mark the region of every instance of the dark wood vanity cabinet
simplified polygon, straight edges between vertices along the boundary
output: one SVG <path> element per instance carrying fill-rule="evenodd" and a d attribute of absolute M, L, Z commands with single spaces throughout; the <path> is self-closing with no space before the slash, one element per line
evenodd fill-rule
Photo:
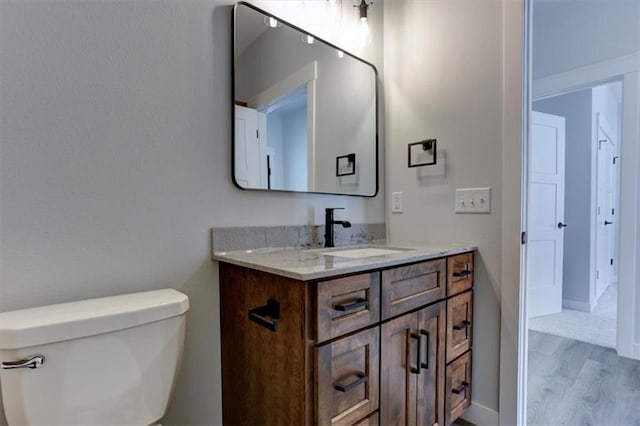
<path fill-rule="evenodd" d="M 220 266 L 220 283 L 223 422 L 227 425 L 439 425 L 452 423 L 471 402 L 471 357 L 473 253 L 464 254 L 333 278 L 305 282 L 222 262 Z"/>

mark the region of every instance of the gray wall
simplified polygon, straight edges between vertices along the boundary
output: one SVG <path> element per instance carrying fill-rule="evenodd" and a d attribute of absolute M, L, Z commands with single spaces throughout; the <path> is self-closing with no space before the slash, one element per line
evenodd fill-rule
<path fill-rule="evenodd" d="M 591 301 L 590 291 L 591 237 L 591 217 L 592 133 L 592 89 L 587 89 L 539 101 L 533 102 L 533 110 L 550 114 L 566 117 L 565 144 L 565 220 L 568 225 L 564 233 L 563 290 L 563 301 L 589 305 Z"/>
<path fill-rule="evenodd" d="M 205 425 L 221 423 L 218 289 L 217 266 L 209 259 L 209 231 L 210 227 L 322 223 L 323 207 L 346 207 L 344 217 L 354 222 L 380 222 L 384 220 L 384 193 L 375 198 L 253 192 L 237 190 L 231 182 L 231 150 L 230 1 L 124 1 L 68 2 L 3 0 L 0 4 L 1 123 L 0 274 L 0 311 L 166 287 L 177 288 L 190 296 L 184 363 L 164 425 Z M 373 44 L 362 52 L 367 60 L 382 64 L 381 12 L 372 18 Z M 263 2 L 266 7 L 279 2 Z"/>
<path fill-rule="evenodd" d="M 640 0 L 600 0 L 578 1 L 556 0 L 533 0 L 533 54 L 532 73 L 534 79 L 567 71 L 594 63 L 634 53 L 640 50 Z"/>
<path fill-rule="evenodd" d="M 493 0 L 467 2 L 443 0 L 429 1 L 394 0 L 385 3 L 385 80 L 388 169 L 387 192 L 403 191 L 404 195 L 404 214 L 389 214 L 388 225 L 392 240 L 464 242 L 477 244 L 475 285 L 474 368 L 474 402 L 492 410 L 498 411 L 499 356 L 501 272 L 502 148 L 503 54 L 502 49 L 503 13 L 502 2 Z M 407 143 L 433 136 L 438 139 L 438 150 L 447 150 L 446 174 L 430 175 L 430 168 L 407 168 Z M 492 214 L 462 215 L 453 213 L 455 188 L 490 186 L 492 190 Z"/>

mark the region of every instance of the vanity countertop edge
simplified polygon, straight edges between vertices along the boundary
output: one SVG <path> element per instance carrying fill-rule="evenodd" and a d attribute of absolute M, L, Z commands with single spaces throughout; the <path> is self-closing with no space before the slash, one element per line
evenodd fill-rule
<path fill-rule="evenodd" d="M 467 244 L 415 244 L 390 242 L 383 245 L 361 245 L 311 249 L 307 248 L 265 248 L 250 250 L 239 250 L 213 253 L 213 260 L 253 269 L 301 281 L 311 281 L 329 278 L 342 275 L 396 266 L 476 251 L 478 246 Z M 328 255 L 327 253 L 349 250 L 368 249 L 366 248 L 395 250 L 393 253 L 361 258 L 348 258 L 335 255 Z"/>

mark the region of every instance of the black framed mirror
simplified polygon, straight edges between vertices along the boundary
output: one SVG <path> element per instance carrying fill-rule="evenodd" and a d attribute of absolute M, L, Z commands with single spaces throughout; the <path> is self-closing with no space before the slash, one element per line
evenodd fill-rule
<path fill-rule="evenodd" d="M 233 182 L 240 188 L 245 189 L 340 194 L 372 197 L 378 193 L 378 143 L 377 70 L 373 65 L 281 19 L 246 2 L 239 2 L 233 8 L 233 104 L 234 108 L 233 161 Z M 336 163 L 346 156 L 357 159 L 350 173 L 336 173 Z"/>

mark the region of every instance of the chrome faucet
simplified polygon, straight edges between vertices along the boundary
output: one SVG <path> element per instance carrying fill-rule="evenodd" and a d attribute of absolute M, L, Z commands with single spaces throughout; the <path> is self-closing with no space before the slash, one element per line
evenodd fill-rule
<path fill-rule="evenodd" d="M 340 225 L 344 228 L 350 228 L 352 224 L 348 221 L 342 221 L 334 220 L 334 210 L 342 209 L 344 208 L 325 208 L 325 247 L 334 247 L 334 230 L 333 225 Z"/>

